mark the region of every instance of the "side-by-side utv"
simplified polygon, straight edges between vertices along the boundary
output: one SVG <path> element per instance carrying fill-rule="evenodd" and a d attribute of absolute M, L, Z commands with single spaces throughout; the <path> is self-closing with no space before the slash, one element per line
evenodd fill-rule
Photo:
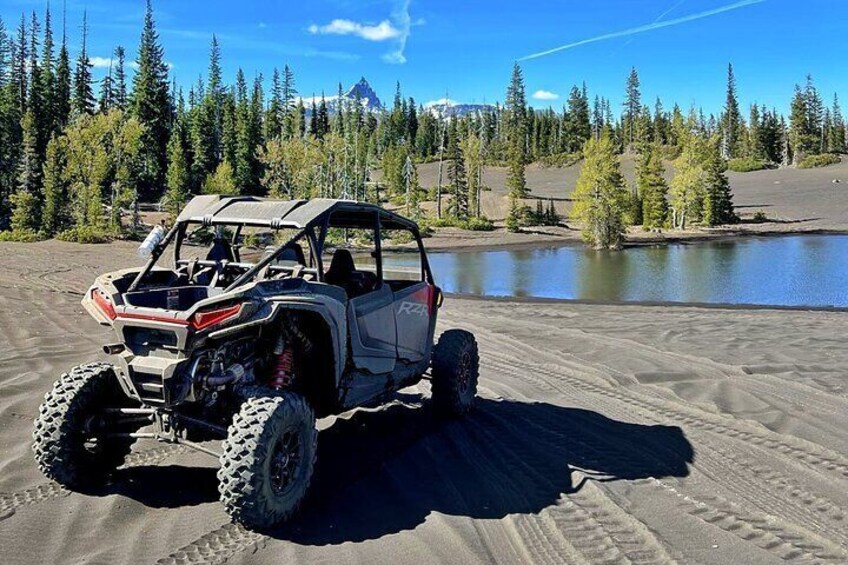
<path fill-rule="evenodd" d="M 280 201 L 248 197 L 199 196 L 190 201 L 167 234 L 162 228 L 145 242 L 151 256 L 145 267 L 115 271 L 98 277 L 83 299 L 83 307 L 101 324 L 113 327 L 115 342 L 103 346 L 111 361 L 82 365 L 61 376 L 43 402 L 34 429 L 34 457 L 45 475 L 70 488 L 93 488 L 106 481 L 140 437 L 181 444 L 219 457 L 220 499 L 234 520 L 253 527 L 269 527 L 288 518 L 307 492 L 316 458 L 316 419 L 388 400 L 395 391 L 430 378 L 434 411 L 448 415 L 463 414 L 473 406 L 478 379 L 478 351 L 474 335 L 460 330 L 446 330 L 434 346 L 434 332 L 442 295 L 433 278 L 416 223 L 372 204 L 326 199 Z M 389 274 L 381 244 L 389 234 L 417 243 L 414 264 L 398 277 Z M 354 231 L 371 250 L 365 256 L 342 245 Z M 156 265 L 169 248 L 174 259 L 170 268 Z M 224 440 L 220 450 L 210 441 Z"/>

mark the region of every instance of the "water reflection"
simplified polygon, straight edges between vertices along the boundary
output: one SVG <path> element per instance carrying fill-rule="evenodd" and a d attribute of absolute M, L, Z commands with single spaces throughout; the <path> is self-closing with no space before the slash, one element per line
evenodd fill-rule
<path fill-rule="evenodd" d="M 430 262 L 438 283 L 445 291 L 495 296 L 523 296 L 611 301 L 652 301 L 756 304 L 802 306 L 848 306 L 848 236 L 809 235 L 766 238 L 751 238 L 729 241 L 633 248 L 620 252 L 591 251 L 581 246 L 522 250 L 444 253 L 430 253 Z M 393 257 L 393 262 L 415 261 L 412 257 Z"/>

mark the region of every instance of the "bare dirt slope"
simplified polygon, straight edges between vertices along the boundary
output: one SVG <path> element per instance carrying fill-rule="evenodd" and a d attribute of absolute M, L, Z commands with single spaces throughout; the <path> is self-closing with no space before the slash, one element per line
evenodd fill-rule
<path fill-rule="evenodd" d="M 462 326 L 477 333 L 482 357 L 479 410 L 462 422 L 435 423 L 421 400 L 427 386 L 405 392 L 394 405 L 321 422 L 317 478 L 303 514 L 285 528 L 263 536 L 232 525 L 217 502 L 214 463 L 205 456 L 165 445 L 141 444 L 109 490 L 95 495 L 72 494 L 46 481 L 36 470 L 29 450 L 31 423 L 42 397 L 60 371 L 96 357 L 104 332 L 81 312 L 78 296 L 95 274 L 117 265 L 135 265 L 131 245 L 79 246 L 50 242 L 32 245 L 0 245 L 0 258 L 17 260 L 0 272 L 0 553 L 1 563 L 264 563 L 299 562 L 422 563 L 754 563 L 848 561 L 848 396 L 845 377 L 848 355 L 843 343 L 848 319 L 841 313 L 584 305 L 448 299 L 441 315 L 441 328 Z"/>
<path fill-rule="evenodd" d="M 728 173 L 738 212 L 749 217 L 756 211 L 761 210 L 771 219 L 787 222 L 792 229 L 848 230 L 848 161 L 840 164 L 816 169 L 801 170 L 789 168 L 743 173 Z M 574 189 L 581 167 L 580 163 L 573 166 L 561 168 L 547 168 L 534 164 L 527 167 L 526 175 L 528 187 L 533 197 L 546 199 L 555 198 L 559 212 L 566 215 L 571 206 L 567 201 Z M 484 184 L 492 189 L 483 196 L 483 212 L 491 218 L 500 219 L 506 215 L 506 169 L 502 167 L 487 167 L 484 173 Z M 420 182 L 423 187 L 436 186 L 438 177 L 438 163 L 430 163 L 419 167 Z M 622 156 L 622 172 L 629 184 L 635 183 L 635 164 L 633 156 Z M 671 177 L 671 164 L 667 163 L 667 177 Z M 768 229 L 776 229 L 772 224 Z"/>

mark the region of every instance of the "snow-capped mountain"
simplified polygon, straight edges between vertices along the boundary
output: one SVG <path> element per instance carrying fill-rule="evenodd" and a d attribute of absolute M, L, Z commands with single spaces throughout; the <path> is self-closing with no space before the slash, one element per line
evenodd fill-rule
<path fill-rule="evenodd" d="M 358 97 L 361 104 L 365 110 L 373 112 L 381 112 L 385 108 L 374 90 L 366 79 L 363 76 L 359 81 L 350 87 L 342 96 L 343 103 L 351 103 L 356 101 Z M 334 114 L 338 109 L 340 103 L 338 95 L 323 96 L 329 113 Z M 316 96 L 312 97 L 303 97 L 302 100 L 308 115 L 311 111 L 313 100 L 316 107 L 321 103 L 322 96 Z"/>
<path fill-rule="evenodd" d="M 446 118 L 455 117 L 462 117 L 487 111 L 493 110 L 494 106 L 487 104 L 471 104 L 461 103 L 445 98 L 429 102 L 424 106 L 425 110 L 438 117 Z"/>
<path fill-rule="evenodd" d="M 486 104 L 462 103 L 446 98 L 424 103 L 424 110 L 440 118 L 460 117 L 492 110 L 496 107 Z M 341 97 L 343 103 L 350 104 L 358 98 L 363 107 L 366 111 L 378 113 L 386 109 L 379 97 L 367 80 L 363 76 L 359 81 L 350 87 Z M 339 95 L 324 95 L 324 100 L 331 115 L 337 112 L 340 104 Z M 310 96 L 302 98 L 307 114 L 310 115 L 313 101 L 317 109 L 321 101 L 322 96 Z"/>

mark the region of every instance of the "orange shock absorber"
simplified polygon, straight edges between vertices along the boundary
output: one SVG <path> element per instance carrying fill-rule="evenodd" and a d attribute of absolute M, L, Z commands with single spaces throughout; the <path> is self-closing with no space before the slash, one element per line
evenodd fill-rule
<path fill-rule="evenodd" d="M 288 388 L 293 383 L 293 353 L 291 347 L 287 345 L 284 337 L 280 336 L 277 344 L 274 349 L 275 359 L 269 384 L 273 387 L 278 388 Z"/>

